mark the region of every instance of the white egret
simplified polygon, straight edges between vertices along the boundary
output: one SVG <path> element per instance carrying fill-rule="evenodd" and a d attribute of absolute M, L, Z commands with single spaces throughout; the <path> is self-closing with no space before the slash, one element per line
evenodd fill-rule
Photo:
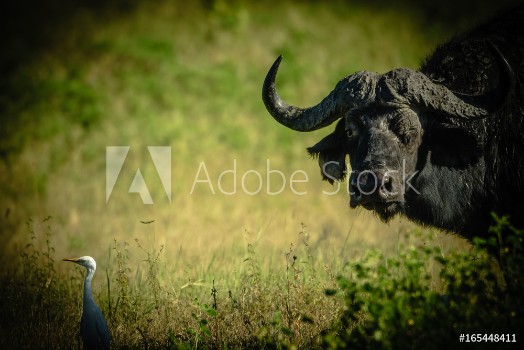
<path fill-rule="evenodd" d="M 96 268 L 96 262 L 91 256 L 84 256 L 79 258 L 74 258 L 62 259 L 65 261 L 73 262 L 86 268 L 87 274 L 84 281 L 83 302 L 83 308 L 80 325 L 80 332 L 82 337 L 84 349 L 110 349 L 110 335 L 107 323 L 100 309 L 94 300 L 92 293 L 92 281 Z"/>

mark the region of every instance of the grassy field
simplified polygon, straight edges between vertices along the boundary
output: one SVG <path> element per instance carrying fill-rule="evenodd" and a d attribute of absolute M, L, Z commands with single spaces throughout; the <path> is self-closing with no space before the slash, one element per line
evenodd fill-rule
<path fill-rule="evenodd" d="M 435 248 L 443 259 L 458 251 L 471 251 L 470 245 L 453 236 L 426 229 L 421 235 L 407 220 L 398 219 L 387 226 L 364 210 L 349 210 L 345 183 L 335 195 L 324 194 L 337 189 L 321 182 L 317 163 L 307 158 L 306 149 L 332 130 L 298 134 L 281 127 L 266 113 L 259 94 L 267 68 L 280 53 L 284 55 L 278 82 L 281 95 L 296 105 L 311 105 L 323 97 L 339 79 L 360 69 L 383 72 L 399 66 L 415 68 L 435 45 L 476 20 L 467 16 L 451 23 L 432 18 L 419 7 L 406 11 L 406 3 L 387 7 L 348 2 L 319 3 L 215 1 L 189 4 L 173 1 L 161 1 L 111 8 L 100 14 L 88 7 L 77 10 L 60 25 L 54 25 L 49 41 L 16 66 L 2 84 L 2 130 L 0 134 L 0 235 L 3 294 L 1 348 L 70 348 L 79 346 L 78 323 L 81 311 L 82 270 L 60 259 L 91 254 L 99 264 L 94 283 L 95 298 L 107 316 L 115 348 L 321 347 L 325 332 L 337 324 L 346 307 L 344 297 L 327 297 L 325 291 L 344 289 L 337 277 L 371 250 L 379 250 L 384 259 L 404 257 L 403 248 L 422 245 Z M 111 194 L 106 202 L 106 148 L 114 145 L 131 147 Z M 170 163 L 161 165 L 171 169 L 171 199 L 167 197 L 147 146 L 168 146 L 171 150 Z M 139 167 L 155 204 L 144 204 L 138 193 L 127 193 Z M 430 258 L 424 266 L 432 276 L 433 290 L 440 290 L 437 264 Z"/>

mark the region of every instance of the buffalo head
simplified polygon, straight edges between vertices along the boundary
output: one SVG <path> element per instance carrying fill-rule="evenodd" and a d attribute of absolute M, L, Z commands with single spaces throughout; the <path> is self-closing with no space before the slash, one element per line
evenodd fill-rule
<path fill-rule="evenodd" d="M 410 197 L 420 194 L 415 185 L 418 172 L 429 162 L 455 168 L 465 167 L 477 161 L 482 151 L 482 144 L 474 134 L 461 125 L 470 121 L 489 117 L 503 104 L 514 84 L 514 73 L 505 58 L 494 45 L 489 44 L 494 60 L 504 73 L 500 76 L 508 80 L 510 84 L 498 84 L 506 88 L 497 88 L 481 95 L 468 95 L 455 92 L 435 82 L 419 71 L 403 68 L 395 69 L 384 74 L 380 74 L 364 71 L 355 73 L 341 80 L 332 92 L 317 105 L 307 108 L 301 108 L 289 105 L 280 98 L 275 87 L 275 79 L 282 57 L 278 58 L 269 71 L 263 84 L 262 97 L 268 112 L 281 124 L 298 131 L 311 131 L 325 127 L 340 119 L 334 132 L 309 149 L 309 153 L 318 157 L 323 179 L 331 182 L 344 179 L 347 174 L 345 159 L 349 155 L 351 170 L 349 181 L 350 207 L 360 206 L 376 212 L 384 222 L 396 214 L 403 212 Z"/>

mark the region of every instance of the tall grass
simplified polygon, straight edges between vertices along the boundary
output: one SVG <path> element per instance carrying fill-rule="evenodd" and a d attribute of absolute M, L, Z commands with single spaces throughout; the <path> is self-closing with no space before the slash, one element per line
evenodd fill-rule
<path fill-rule="evenodd" d="M 335 278 L 320 263 L 312 261 L 306 244 L 291 245 L 280 262 L 273 264 L 273 273 L 262 273 L 259 260 L 263 257 L 254 243 L 247 243 L 244 257 L 237 255 L 238 270 L 224 272 L 221 266 L 213 266 L 206 276 L 200 276 L 191 271 L 173 272 L 163 263 L 164 251 L 162 247 L 146 248 L 137 240 L 134 251 L 143 262 L 138 267 L 130 264 L 131 247 L 128 243 L 115 241 L 110 253 L 111 265 L 105 268 L 99 263 L 94 282 L 95 297 L 108 322 L 114 347 L 177 348 L 227 348 L 271 344 L 279 347 L 296 346 L 305 347 L 318 346 L 321 341 L 321 332 L 329 328 L 341 310 L 341 303 L 324 297 L 323 290 L 336 287 Z M 49 229 L 43 237 L 37 237 L 33 229 L 34 223 L 27 225 L 30 232 L 29 242 L 16 261 L 22 268 L 2 277 L 2 315 L 2 348 L 70 348 L 80 344 L 79 331 L 83 282 L 83 270 L 74 266 L 58 266 L 54 257 L 53 236 Z M 35 242 L 43 239 L 45 243 L 41 250 Z M 304 227 L 299 234 L 299 239 L 305 239 Z M 62 270 L 68 267 L 68 272 Z"/>
<path fill-rule="evenodd" d="M 523 231 L 513 228 L 506 218 L 496 218 L 497 224 L 493 229 L 494 239 L 478 241 L 476 248 L 469 252 L 457 252 L 444 256 L 439 246 L 434 244 L 421 244 L 417 236 L 425 234 L 417 231 L 405 232 L 396 257 L 388 257 L 376 249 L 335 269 L 339 272 L 335 276 L 326 261 L 318 261 L 309 249 L 307 228 L 303 225 L 298 235 L 298 241 L 283 252 L 281 261 L 274 263 L 270 273 L 263 273 L 260 264 L 261 254 L 255 244 L 248 243 L 237 271 L 224 271 L 222 266 L 213 267 L 202 279 L 188 271 L 173 273 L 162 263 L 163 247 L 145 248 L 138 240 L 134 251 L 140 255 L 142 265 L 130 266 L 131 247 L 126 243 L 115 242 L 111 250 L 111 265 L 104 270 L 100 265 L 96 277 L 95 296 L 108 321 L 114 348 L 304 348 L 417 348 L 438 349 L 453 343 L 459 346 L 459 334 L 509 334 L 511 339 L 520 339 L 524 317 L 522 282 Z M 28 222 L 28 243 L 19 255 L 18 270 L 2 276 L 1 348 L 23 348 L 69 349 L 80 344 L 79 321 L 81 310 L 83 271 L 71 266 L 68 273 L 57 273 L 50 217 L 42 223 L 47 227 L 39 238 L 34 231 L 35 222 Z M 505 283 L 500 283 L 493 269 L 493 260 L 484 249 L 501 248 Z M 512 345 L 485 341 L 481 346 L 489 348 Z M 496 237 L 504 232 L 508 240 L 501 246 Z"/>

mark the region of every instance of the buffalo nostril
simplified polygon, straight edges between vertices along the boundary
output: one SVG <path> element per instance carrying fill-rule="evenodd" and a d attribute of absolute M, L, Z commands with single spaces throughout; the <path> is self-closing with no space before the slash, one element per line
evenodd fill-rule
<path fill-rule="evenodd" d="M 393 191 L 393 182 L 391 176 L 387 175 L 389 174 L 384 174 L 383 178 L 382 179 L 382 189 L 390 193 Z"/>
<path fill-rule="evenodd" d="M 360 172 L 356 178 L 355 185 L 359 192 L 365 195 L 370 195 L 376 191 L 377 187 L 380 183 L 377 180 L 377 175 L 373 172 L 369 170 L 365 170 Z"/>
<path fill-rule="evenodd" d="M 353 181 L 351 181 L 350 186 L 350 194 L 354 196 L 356 199 L 360 199 L 361 195 L 361 193 L 359 189 L 359 186 Z"/>

